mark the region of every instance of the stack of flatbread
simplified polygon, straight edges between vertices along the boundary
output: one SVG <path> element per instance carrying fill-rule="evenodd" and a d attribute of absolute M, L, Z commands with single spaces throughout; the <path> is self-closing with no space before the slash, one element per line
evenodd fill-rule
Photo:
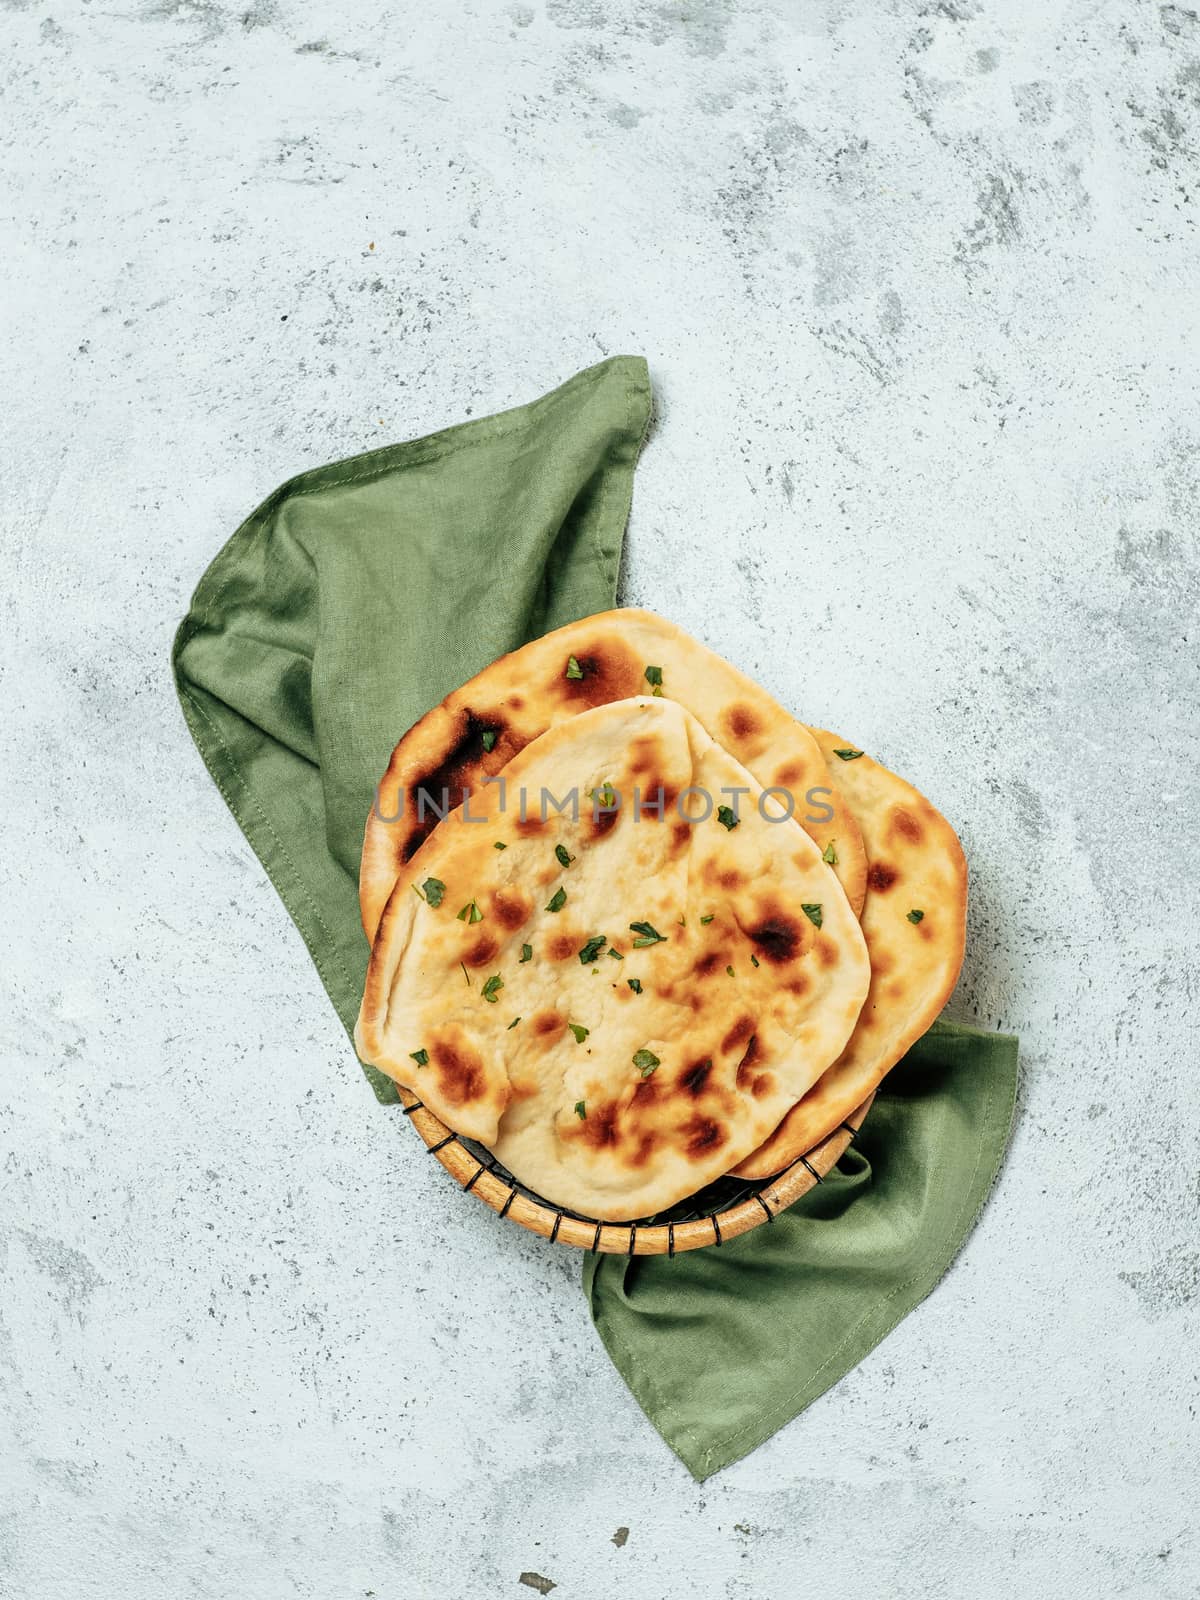
<path fill-rule="evenodd" d="M 781 1171 L 837 1128 L 941 1011 L 960 970 L 965 936 L 966 866 L 955 832 L 924 797 L 848 740 L 798 722 L 743 673 L 654 613 L 628 608 L 568 625 L 495 662 L 423 717 L 397 744 L 367 823 L 360 880 L 363 922 L 372 950 L 356 1038 L 360 1056 L 415 1093 L 449 1128 L 486 1146 L 517 1180 L 555 1206 L 614 1223 L 656 1214 L 725 1174 L 761 1179 Z"/>

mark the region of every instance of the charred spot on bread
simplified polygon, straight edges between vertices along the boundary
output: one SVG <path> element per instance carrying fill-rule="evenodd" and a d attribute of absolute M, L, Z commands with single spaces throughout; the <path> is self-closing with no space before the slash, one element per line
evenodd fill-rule
<path fill-rule="evenodd" d="M 491 912 L 501 926 L 510 931 L 522 926 L 531 913 L 532 903 L 522 891 L 510 889 L 503 889 L 495 892 L 491 899 Z"/>
<path fill-rule="evenodd" d="M 737 742 L 744 740 L 761 731 L 762 724 L 755 709 L 743 703 L 734 703 L 723 712 L 721 719 L 722 728 Z"/>
<path fill-rule="evenodd" d="M 689 1119 L 680 1126 L 679 1131 L 683 1147 L 688 1155 L 694 1158 L 702 1157 L 726 1142 L 726 1132 L 713 1118 L 698 1115 Z"/>
<path fill-rule="evenodd" d="M 439 1088 L 446 1101 L 455 1107 L 485 1098 L 487 1081 L 482 1060 L 465 1043 L 435 1040 L 430 1050 Z"/>
<path fill-rule="evenodd" d="M 635 696 L 639 693 L 640 673 L 637 663 L 626 647 L 618 642 L 598 638 L 587 645 L 576 647 L 571 656 L 579 675 L 566 673 L 564 662 L 553 681 L 553 692 L 570 702 L 575 710 L 580 710 Z"/>
<path fill-rule="evenodd" d="M 607 835 L 616 826 L 620 813 L 620 806 L 607 807 L 595 801 L 589 795 L 581 808 L 586 840 L 593 843 Z"/>
<path fill-rule="evenodd" d="M 467 793 L 475 788 L 490 770 L 497 770 L 525 744 L 513 729 L 496 715 L 481 716 L 464 707 L 458 715 L 458 726 L 454 742 L 439 761 L 414 777 L 409 784 L 400 857 L 406 864 L 444 816 L 461 805 Z M 502 754 L 493 752 L 504 734 L 510 734 Z"/>
<path fill-rule="evenodd" d="M 924 830 L 918 818 L 903 806 L 898 805 L 893 810 L 891 818 L 891 828 L 904 839 L 912 843 L 918 843 L 924 838 Z"/>
<path fill-rule="evenodd" d="M 758 1043 L 757 1034 L 751 1033 L 745 1051 L 738 1065 L 736 1079 L 738 1088 L 744 1088 L 746 1081 L 751 1075 L 760 1054 Z"/>
<path fill-rule="evenodd" d="M 542 1040 L 553 1038 L 564 1032 L 566 1027 L 566 1019 L 556 1010 L 546 1010 L 536 1014 L 530 1018 L 528 1026 L 535 1037 Z"/>
<path fill-rule="evenodd" d="M 694 1062 L 684 1069 L 678 1080 L 680 1087 L 696 1098 L 702 1093 L 712 1071 L 713 1063 L 711 1057 L 705 1057 Z"/>
<path fill-rule="evenodd" d="M 580 1137 L 591 1147 L 597 1149 L 615 1146 L 618 1142 L 619 1107 L 615 1101 L 606 1101 L 593 1106 L 589 1104 L 586 1119 L 579 1122 L 577 1129 L 572 1130 L 576 1137 Z"/>
<path fill-rule="evenodd" d="M 500 948 L 498 941 L 490 934 L 485 933 L 478 936 L 475 941 L 463 954 L 462 961 L 469 967 L 480 967 L 493 961 Z"/>
<path fill-rule="evenodd" d="M 749 1014 L 743 1014 L 730 1028 L 721 1042 L 721 1052 L 726 1053 L 731 1052 L 751 1039 L 755 1030 L 755 1021 Z"/>
<path fill-rule="evenodd" d="M 745 930 L 757 950 L 766 960 L 774 965 L 781 965 L 793 960 L 803 947 L 803 931 L 798 921 L 784 912 L 777 911 Z"/>

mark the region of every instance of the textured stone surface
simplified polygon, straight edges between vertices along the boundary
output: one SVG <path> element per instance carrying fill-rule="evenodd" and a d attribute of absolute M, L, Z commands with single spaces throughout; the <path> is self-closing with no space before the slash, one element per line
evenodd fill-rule
<path fill-rule="evenodd" d="M 0 1486 L 0 1593 L 22 1600 L 520 1595 L 544 1577 L 564 1596 L 753 1597 L 827 1592 L 1192 1597 L 1200 1586 L 1197 1420 L 1197 674 L 1200 485 L 1195 206 L 1200 138 L 1200 26 L 1191 8 L 1108 0 L 637 4 L 624 0 L 410 7 L 180 0 L 110 6 L 10 0 L 1 24 L 9 309 L 4 437 L 3 805 L 6 849 Z M 168 681 L 168 642 L 197 576 L 233 525 L 276 483 L 299 468 L 530 398 L 607 352 L 646 352 L 661 408 L 638 480 L 624 586 L 757 674 L 783 699 L 897 764 L 959 821 L 974 869 L 971 954 L 953 1013 L 1021 1032 L 1026 1070 L 1013 1153 L 979 1229 L 943 1286 L 851 1377 L 749 1460 L 698 1489 L 653 1434 L 596 1344 L 577 1285 L 578 1264 L 460 1198 L 367 1092 L 302 946 L 190 746 Z"/>

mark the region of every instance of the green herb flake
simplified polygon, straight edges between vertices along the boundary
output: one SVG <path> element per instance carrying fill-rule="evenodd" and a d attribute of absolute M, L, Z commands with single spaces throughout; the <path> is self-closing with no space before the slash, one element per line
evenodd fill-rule
<path fill-rule="evenodd" d="M 919 909 L 912 909 L 907 914 L 907 920 L 914 925 L 919 924 L 923 919 L 925 914 L 923 910 Z"/>
<path fill-rule="evenodd" d="M 638 1050 L 632 1057 L 633 1066 L 637 1067 L 644 1080 L 652 1075 L 661 1063 L 659 1058 L 649 1050 L 644 1048 Z"/>
<path fill-rule="evenodd" d="M 590 1030 L 586 1027 L 577 1023 L 569 1022 L 568 1026 L 573 1034 L 577 1043 L 582 1043 L 589 1035 Z"/>
<path fill-rule="evenodd" d="M 425 898 L 430 906 L 436 908 L 442 903 L 446 887 L 443 881 L 436 878 L 430 877 L 425 880 L 421 887 Z"/>
<path fill-rule="evenodd" d="M 502 841 L 495 841 L 493 848 L 499 851 L 507 850 L 507 844 Z"/>
<path fill-rule="evenodd" d="M 731 808 L 727 805 L 723 805 L 717 808 L 717 820 L 728 831 L 732 831 L 739 823 L 739 819 Z"/>
<path fill-rule="evenodd" d="M 583 670 L 575 656 L 571 654 L 568 658 L 565 675 L 568 680 L 578 681 L 583 679 L 584 675 Z"/>
<path fill-rule="evenodd" d="M 493 729 L 485 729 L 481 735 L 481 739 L 482 747 L 485 752 L 489 752 L 493 750 L 497 739 L 497 731 Z"/>
<path fill-rule="evenodd" d="M 616 793 L 612 786 L 609 782 L 605 782 L 603 786 L 589 792 L 594 805 L 605 810 L 613 810 L 616 803 Z"/>
<path fill-rule="evenodd" d="M 728 976 L 733 977 L 734 975 L 734 969 L 732 965 L 728 965 L 725 970 Z"/>
<path fill-rule="evenodd" d="M 425 1048 L 422 1048 L 410 1053 L 410 1058 L 415 1062 L 418 1067 L 425 1067 L 428 1063 L 430 1058 L 428 1052 Z"/>
<path fill-rule="evenodd" d="M 714 920 L 715 914 L 708 914 L 700 918 L 701 925 L 708 925 Z"/>
<path fill-rule="evenodd" d="M 578 952 L 581 965 L 587 965 L 596 960 L 607 941 L 606 935 L 597 935 L 588 940 L 584 947 Z"/>
<path fill-rule="evenodd" d="M 838 857 L 836 851 L 834 842 L 832 840 L 822 853 L 822 860 L 829 865 L 834 866 L 838 864 Z"/>
<path fill-rule="evenodd" d="M 574 1110 L 576 1115 L 582 1120 L 586 1120 L 586 1102 L 582 1100 L 575 1103 Z"/>
<path fill-rule="evenodd" d="M 637 978 L 627 979 L 628 987 L 636 994 L 640 995 L 643 991 L 641 980 Z"/>
<path fill-rule="evenodd" d="M 510 1031 L 517 1026 L 520 1021 L 522 1020 L 520 1016 L 516 1016 L 510 1023 L 505 1031 Z"/>
<path fill-rule="evenodd" d="M 760 963 L 756 955 L 751 954 L 751 964 L 756 968 L 760 967 Z"/>
<path fill-rule="evenodd" d="M 654 927 L 647 922 L 637 922 L 629 925 L 632 932 L 637 936 L 633 942 L 633 948 L 637 949 L 649 947 L 660 942 L 667 942 L 667 937 L 658 932 Z"/>
<path fill-rule="evenodd" d="M 619 961 L 623 961 L 624 957 L 622 953 L 613 948 L 610 947 L 607 953 L 610 957 Z"/>
<path fill-rule="evenodd" d="M 497 1003 L 499 990 L 504 987 L 503 979 L 500 974 L 495 974 L 486 981 L 481 992 L 484 999 L 490 1003 Z"/>
<path fill-rule="evenodd" d="M 807 904 L 800 906 L 803 912 L 818 930 L 823 926 L 823 911 L 821 903 Z"/>
<path fill-rule="evenodd" d="M 567 896 L 564 888 L 560 887 L 555 893 L 545 908 L 546 911 L 552 913 L 559 913 L 566 902 Z"/>
<path fill-rule="evenodd" d="M 521 954 L 519 964 L 523 964 L 531 960 L 533 955 L 532 945 L 527 944 L 523 944 L 521 948 Z"/>
<path fill-rule="evenodd" d="M 833 752 L 841 761 L 850 761 L 860 758 L 864 752 L 860 750 L 846 749 L 837 749 Z"/>
<path fill-rule="evenodd" d="M 663 675 L 661 666 L 646 666 L 644 675 L 647 683 L 651 685 L 653 695 L 661 698 L 662 692 Z"/>
<path fill-rule="evenodd" d="M 465 921 L 474 925 L 483 919 L 483 914 L 473 898 L 456 914 L 456 919 Z"/>
<path fill-rule="evenodd" d="M 471 986 L 471 979 L 464 962 L 460 961 L 460 967 L 463 972 L 465 980 L 468 986 Z"/>
<path fill-rule="evenodd" d="M 575 858 L 571 856 L 564 845 L 560 843 L 555 846 L 555 854 L 558 861 L 563 868 L 567 868 L 571 865 Z"/>

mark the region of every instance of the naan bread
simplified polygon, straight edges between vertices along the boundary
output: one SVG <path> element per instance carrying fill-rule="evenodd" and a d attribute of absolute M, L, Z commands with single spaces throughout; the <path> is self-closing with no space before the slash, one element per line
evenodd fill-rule
<path fill-rule="evenodd" d="M 767 1142 L 733 1170 L 737 1177 L 760 1178 L 775 1174 L 819 1143 L 860 1104 L 941 1012 L 958 978 L 964 951 L 967 901 L 967 868 L 959 840 L 946 819 L 913 787 L 843 739 L 822 730 L 813 730 L 838 786 L 859 824 L 868 857 L 867 895 L 861 921 L 871 960 L 872 980 L 866 1003 L 845 1051 L 789 1113 Z"/>
<path fill-rule="evenodd" d="M 763 787 L 781 786 L 794 797 L 796 819 L 818 846 L 837 858 L 833 869 L 857 915 L 865 895 L 866 860 L 857 826 L 836 791 L 812 734 L 747 676 L 661 616 L 633 608 L 602 613 L 565 626 L 494 662 L 419 720 L 397 744 L 367 823 L 360 873 L 360 899 L 364 929 L 370 941 L 399 872 L 447 811 L 461 804 L 465 790 L 477 793 L 487 777 L 496 775 L 530 741 L 583 710 L 649 692 L 646 668 L 661 669 L 661 695 L 684 706 Z M 417 805 L 421 790 L 434 802 L 422 815 Z"/>
<path fill-rule="evenodd" d="M 756 781 L 681 706 L 666 698 L 637 698 L 599 706 L 562 721 L 510 761 L 501 784 L 488 785 L 440 824 L 402 870 L 385 909 L 373 948 L 356 1039 L 361 1056 L 413 1091 L 451 1128 L 488 1146 L 515 1177 L 552 1203 L 592 1216 L 620 1222 L 651 1214 L 698 1190 L 755 1149 L 844 1047 L 866 995 L 871 973 L 864 938 L 844 893 L 816 845 L 793 820 L 763 820 Z M 732 829 L 705 812 L 701 789 L 719 806 L 724 787 L 747 789 Z M 577 789 L 581 813 L 538 815 L 543 788 L 561 802 Z M 606 784 L 621 798 L 619 809 L 604 808 Z M 640 819 L 632 805 L 635 785 L 644 800 Z"/>

